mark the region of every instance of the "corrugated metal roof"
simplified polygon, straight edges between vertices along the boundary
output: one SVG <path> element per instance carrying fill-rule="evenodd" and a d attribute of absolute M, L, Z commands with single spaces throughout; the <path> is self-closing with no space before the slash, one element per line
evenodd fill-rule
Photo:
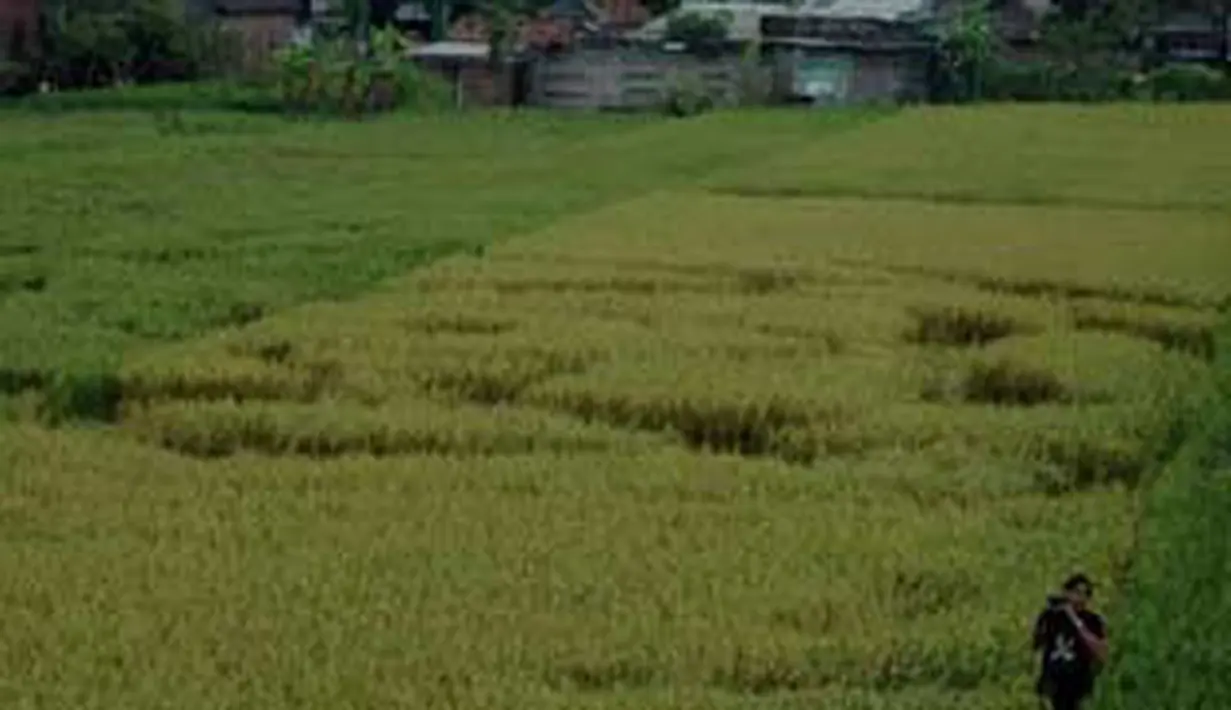
<path fill-rule="evenodd" d="M 453 41 L 441 41 L 416 47 L 409 52 L 410 56 L 420 58 L 469 59 L 485 59 L 489 57 L 490 49 L 488 43 Z"/>
<path fill-rule="evenodd" d="M 422 2 L 404 2 L 397 7 L 394 14 L 394 18 L 399 21 L 408 22 L 416 21 L 417 22 L 430 20 L 431 16 L 427 9 Z"/>
<path fill-rule="evenodd" d="M 924 17 L 931 13 L 933 3 L 928 0 L 806 0 L 799 9 L 799 13 L 846 19 L 870 19 L 886 21 L 907 20 Z"/>
<path fill-rule="evenodd" d="M 692 13 L 708 17 L 714 17 L 724 12 L 729 13 L 731 20 L 729 27 L 728 38 L 737 41 L 750 41 L 760 39 L 760 20 L 764 15 L 783 13 L 783 7 L 769 4 L 746 5 L 717 2 L 719 3 L 692 3 L 666 15 L 660 16 L 628 35 L 636 39 L 658 40 L 665 36 L 668 24 L 672 17 Z"/>
<path fill-rule="evenodd" d="M 908 21 L 931 16 L 933 0 L 805 0 L 797 9 L 789 6 L 786 0 L 688 0 L 673 12 L 656 18 L 629 36 L 638 39 L 660 39 L 664 36 L 670 18 L 682 14 L 693 12 L 706 16 L 715 16 L 720 12 L 728 12 L 732 19 L 728 38 L 739 41 L 752 41 L 761 38 L 760 25 L 761 18 L 767 15 L 809 15 L 833 18 L 890 21 Z"/>

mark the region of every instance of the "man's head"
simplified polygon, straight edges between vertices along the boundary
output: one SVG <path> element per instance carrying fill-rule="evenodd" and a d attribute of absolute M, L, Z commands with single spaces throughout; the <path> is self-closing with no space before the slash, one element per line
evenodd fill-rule
<path fill-rule="evenodd" d="M 1065 595 L 1075 610 L 1082 610 L 1087 606 L 1094 593 L 1094 588 L 1092 583 L 1086 575 L 1079 573 L 1068 578 L 1064 583 L 1063 588 Z"/>

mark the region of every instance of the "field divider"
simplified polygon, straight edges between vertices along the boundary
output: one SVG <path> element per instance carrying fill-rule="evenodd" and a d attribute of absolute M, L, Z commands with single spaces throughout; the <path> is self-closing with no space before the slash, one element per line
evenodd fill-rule
<path fill-rule="evenodd" d="M 1080 209 L 1119 210 L 1127 212 L 1219 214 L 1231 214 L 1231 205 L 1217 206 L 1201 203 L 1165 203 L 1131 202 L 1113 199 L 1070 198 L 1058 195 L 1042 195 L 1010 197 L 1001 197 L 980 193 L 903 191 L 833 187 L 829 188 L 812 188 L 718 185 L 704 188 L 708 194 L 754 200 L 813 200 L 840 199 L 879 202 L 920 202 L 944 205 L 1039 207 Z"/>
<path fill-rule="evenodd" d="M 1112 612 L 1113 653 L 1107 676 L 1101 682 L 1094 710 L 1193 710 L 1231 706 L 1231 566 L 1231 386 L 1231 325 L 1230 321 L 1219 334 L 1215 389 L 1205 394 L 1204 408 L 1188 422 L 1187 435 L 1157 480 L 1144 491 L 1133 554 L 1122 584 L 1123 592 Z"/>

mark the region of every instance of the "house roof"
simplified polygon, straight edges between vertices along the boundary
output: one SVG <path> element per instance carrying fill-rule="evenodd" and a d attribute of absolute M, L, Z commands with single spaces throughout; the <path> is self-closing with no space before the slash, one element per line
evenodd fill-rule
<path fill-rule="evenodd" d="M 707 17 L 714 17 L 723 12 L 729 13 L 731 20 L 728 35 L 729 39 L 737 41 L 754 41 L 760 38 L 760 22 L 762 17 L 768 14 L 783 14 L 785 4 L 776 2 L 770 3 L 765 2 L 759 3 L 750 2 L 738 3 L 713 0 L 709 2 L 686 2 L 672 12 L 657 17 L 628 35 L 633 39 L 658 40 L 664 37 L 671 19 L 683 15 L 693 13 Z"/>
<path fill-rule="evenodd" d="M 685 0 L 675 12 L 656 18 L 631 36 L 642 39 L 660 39 L 665 33 L 671 17 L 691 12 L 712 16 L 724 10 L 732 15 L 729 38 L 742 42 L 761 38 L 761 18 L 768 16 L 810 16 L 837 19 L 892 21 L 910 21 L 930 16 L 933 3 L 929 0 L 804 0 L 799 6 L 792 6 L 789 0 Z"/>
<path fill-rule="evenodd" d="M 796 12 L 803 15 L 811 15 L 834 18 L 891 21 L 909 21 L 930 16 L 933 3 L 926 0 L 806 0 Z"/>
<path fill-rule="evenodd" d="M 490 45 L 484 42 L 448 41 L 441 41 L 412 48 L 409 53 L 411 57 L 429 59 L 487 59 L 490 54 Z"/>
<path fill-rule="evenodd" d="M 405 22 L 418 21 L 418 22 L 430 20 L 431 15 L 424 2 L 401 2 L 396 8 L 394 12 L 394 18 L 399 21 Z"/>

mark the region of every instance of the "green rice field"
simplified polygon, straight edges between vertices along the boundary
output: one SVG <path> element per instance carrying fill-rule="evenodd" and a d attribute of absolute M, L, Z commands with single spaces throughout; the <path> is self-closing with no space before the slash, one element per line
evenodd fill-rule
<path fill-rule="evenodd" d="M 1228 555 L 1225 312 L 1231 300 L 1231 109 L 1217 105 L 1005 106 L 868 111 L 730 111 L 687 120 L 526 113 L 398 116 L 351 125 L 196 113 L 173 135 L 139 112 L 0 116 L 0 659 L 0 708 L 40 708 L 547 708 L 1036 709 L 1029 628 L 1048 591 L 1077 568 L 1095 577 L 1115 648 L 1096 702 L 1104 709 L 1216 707 L 1231 699 L 1225 650 Z"/>

